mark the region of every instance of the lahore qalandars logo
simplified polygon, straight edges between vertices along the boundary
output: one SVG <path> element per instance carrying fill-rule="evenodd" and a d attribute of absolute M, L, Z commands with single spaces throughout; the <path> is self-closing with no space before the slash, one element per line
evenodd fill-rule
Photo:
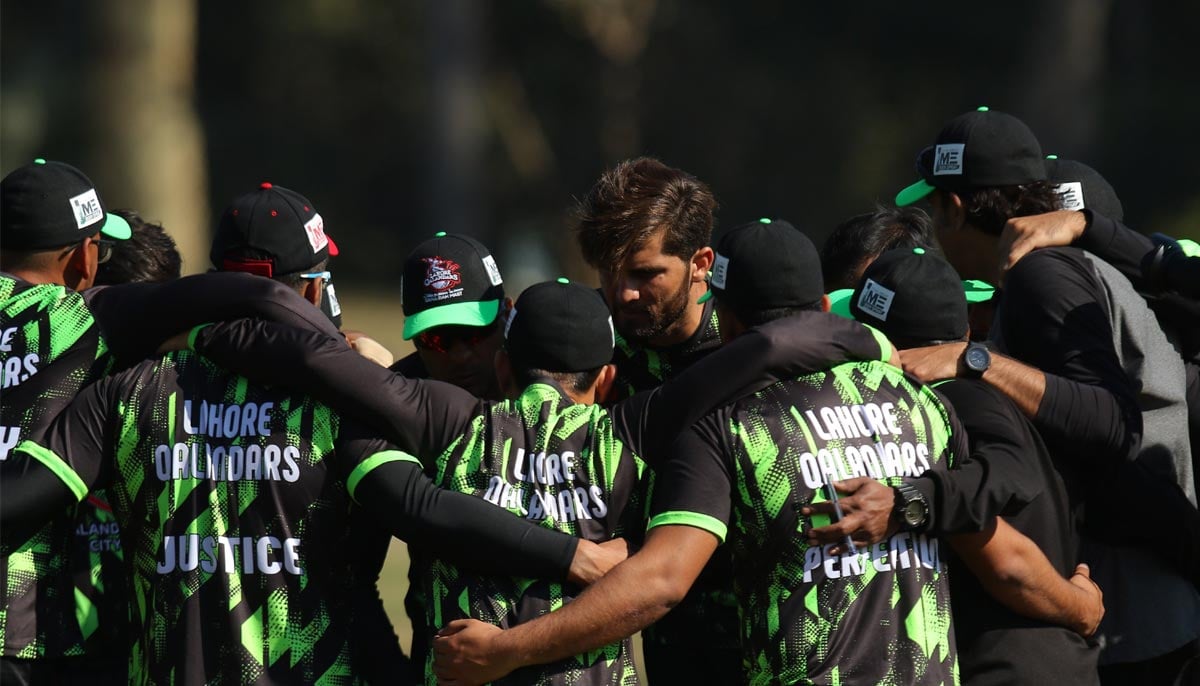
<path fill-rule="evenodd" d="M 462 294 L 460 270 L 460 265 L 454 261 L 436 256 L 421 258 L 427 264 L 427 271 L 423 283 L 426 290 L 424 297 L 425 302 L 449 299 Z"/>

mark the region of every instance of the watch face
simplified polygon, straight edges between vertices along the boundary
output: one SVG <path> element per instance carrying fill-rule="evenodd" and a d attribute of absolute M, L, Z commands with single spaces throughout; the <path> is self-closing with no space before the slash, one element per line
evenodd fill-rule
<path fill-rule="evenodd" d="M 925 505 L 920 501 L 914 500 L 907 503 L 904 508 L 904 518 L 907 526 L 914 527 L 924 523 L 926 516 Z"/>
<path fill-rule="evenodd" d="M 986 348 L 979 346 L 971 346 L 966 350 L 965 361 L 968 367 L 973 370 L 981 372 L 987 370 L 990 365 L 990 355 Z"/>

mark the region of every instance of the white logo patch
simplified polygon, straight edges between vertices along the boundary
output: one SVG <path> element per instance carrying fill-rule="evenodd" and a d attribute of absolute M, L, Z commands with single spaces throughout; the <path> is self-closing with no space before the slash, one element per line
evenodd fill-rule
<path fill-rule="evenodd" d="M 1063 210 L 1083 210 L 1085 207 L 1081 182 L 1065 182 L 1057 185 L 1056 189 L 1061 198 Z"/>
<path fill-rule="evenodd" d="M 309 242 L 314 254 L 318 252 L 328 245 L 328 239 L 325 234 L 323 228 L 323 219 L 317 212 L 309 221 L 304 224 L 304 229 Z"/>
<path fill-rule="evenodd" d="M 713 287 L 725 289 L 726 287 L 729 258 L 716 253 L 713 265 L 710 283 Z"/>
<path fill-rule="evenodd" d="M 99 201 L 97 193 L 93 188 L 85 192 L 69 199 L 78 229 L 83 229 L 105 217 Z"/>
<path fill-rule="evenodd" d="M 963 161 L 965 144 L 940 144 L 935 147 L 933 175 L 963 175 Z"/>
<path fill-rule="evenodd" d="M 608 322 L 610 333 L 610 345 L 615 347 L 615 331 L 611 314 L 608 318 Z"/>
<path fill-rule="evenodd" d="M 864 312 L 886 322 L 895 293 L 891 290 L 868 278 L 857 302 L 858 307 Z"/>
<path fill-rule="evenodd" d="M 500 285 L 502 282 L 501 274 L 495 261 L 491 255 L 487 255 L 482 260 L 482 262 L 488 275 L 491 285 L 496 286 Z"/>
<path fill-rule="evenodd" d="M 329 299 L 330 311 L 332 316 L 341 316 L 341 311 L 340 304 L 337 298 L 333 284 L 326 282 L 325 295 Z"/>

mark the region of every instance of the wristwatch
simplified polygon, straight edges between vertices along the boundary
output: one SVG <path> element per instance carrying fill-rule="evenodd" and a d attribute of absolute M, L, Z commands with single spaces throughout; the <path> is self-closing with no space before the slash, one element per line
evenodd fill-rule
<path fill-rule="evenodd" d="M 900 523 L 902 531 L 909 531 L 920 530 L 928 523 L 929 507 L 924 495 L 916 488 L 910 484 L 903 482 L 893 488 L 895 497 L 894 504 L 894 512 Z"/>
<path fill-rule="evenodd" d="M 991 357 L 989 349 L 985 344 L 977 342 L 971 342 L 966 348 L 964 354 L 964 363 L 968 371 L 969 376 L 977 378 L 982 376 L 990 367 L 991 363 Z"/>

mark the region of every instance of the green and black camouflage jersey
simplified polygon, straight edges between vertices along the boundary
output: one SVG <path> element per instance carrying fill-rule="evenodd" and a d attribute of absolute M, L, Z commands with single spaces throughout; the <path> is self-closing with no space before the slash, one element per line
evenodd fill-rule
<path fill-rule="evenodd" d="M 44 431 L 18 448 L 51 469 L 82 501 L 90 484 L 106 485 L 121 530 L 124 551 L 132 576 L 133 645 L 130 655 L 130 681 L 145 684 L 354 684 L 349 634 L 349 575 L 344 547 L 350 490 L 367 472 L 388 461 L 412 459 L 347 425 L 327 407 L 308 398 L 254 385 L 192 352 L 179 352 L 132 367 L 91 386 Z"/>
<path fill-rule="evenodd" d="M 677 345 L 661 349 L 648 348 L 623 338 L 619 332 L 615 332 L 615 348 L 612 362 L 617 368 L 617 377 L 614 385 L 618 398 L 629 397 L 635 393 L 651 389 L 661 384 L 720 346 L 719 324 L 712 299 L 705 303 L 700 326 L 689 339 Z"/>
<path fill-rule="evenodd" d="M 0 459 L 5 459 L 21 440 L 61 412 L 85 385 L 99 378 L 107 371 L 108 357 L 105 342 L 81 296 L 57 284 L 34 285 L 6 274 L 0 276 L 0 427 Z M 3 561 L 0 571 L 0 632 L 5 656 L 29 659 L 81 655 L 98 650 L 101 637 L 98 611 L 104 590 L 98 567 L 93 581 L 93 563 L 101 560 L 85 550 L 82 556 L 76 554 L 76 531 L 98 525 L 91 508 L 70 508 L 23 541 L 5 540 L 2 547 Z M 119 633 L 120 627 L 105 623 L 105 628 Z M 109 588 L 110 601 L 118 589 Z"/>
<path fill-rule="evenodd" d="M 644 527 L 643 463 L 614 431 L 614 423 L 605 410 L 595 405 L 575 404 L 557 388 L 541 383 L 528 386 L 516 400 L 486 404 L 486 412 L 476 417 L 465 432 L 426 468 L 439 486 L 481 497 L 516 516 L 599 543 Z M 433 559 L 422 577 L 429 627 L 441 627 L 452 620 L 469 617 L 507 628 L 552 611 L 573 599 L 582 589 L 560 582 L 473 574 L 441 559 Z M 547 665 L 523 669 L 496 683 L 552 685 L 582 684 L 635 686 L 638 682 L 630 638 L 603 648 Z M 427 662 L 426 683 L 435 684 L 431 654 Z"/>
<path fill-rule="evenodd" d="M 865 476 L 896 486 L 901 478 L 948 467 L 957 455 L 967 455 L 962 430 L 932 390 L 885 363 L 849 363 L 774 385 L 711 414 L 680 436 L 660 474 L 649 526 L 688 525 L 708 530 L 731 546 L 742 627 L 741 640 L 750 684 L 950 684 L 958 682 L 957 654 L 952 627 L 947 574 L 938 541 L 922 534 L 900 533 L 872 547 L 834 556 L 830 546 L 809 547 L 806 532 L 815 524 L 800 512 L 804 506 L 828 498 L 829 482 Z"/>

